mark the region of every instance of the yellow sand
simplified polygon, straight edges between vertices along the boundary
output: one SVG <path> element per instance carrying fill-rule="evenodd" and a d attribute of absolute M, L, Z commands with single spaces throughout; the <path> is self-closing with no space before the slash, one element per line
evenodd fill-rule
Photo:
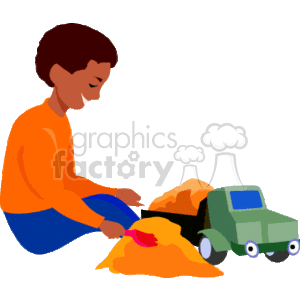
<path fill-rule="evenodd" d="M 180 235 L 181 227 L 163 218 L 156 217 L 140 220 L 134 223 L 131 229 L 136 229 L 148 233 L 153 233 L 158 240 L 158 246 L 149 248 L 142 247 L 138 245 L 129 237 L 124 237 L 118 242 L 104 261 L 98 265 L 96 269 L 108 268 L 113 273 L 120 273 L 128 275 L 143 274 L 167 278 L 179 276 L 212 277 L 222 276 L 224 274 L 220 270 L 204 261 L 195 247 L 187 240 Z"/>

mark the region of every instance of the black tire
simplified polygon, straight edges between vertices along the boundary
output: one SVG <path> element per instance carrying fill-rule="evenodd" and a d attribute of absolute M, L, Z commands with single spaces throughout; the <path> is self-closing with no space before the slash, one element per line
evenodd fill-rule
<path fill-rule="evenodd" d="M 274 262 L 278 263 L 281 262 L 285 261 L 289 256 L 289 253 L 286 249 L 285 251 L 281 251 L 275 252 L 271 255 L 270 255 L 266 253 L 265 254 L 266 258 L 271 261 Z"/>
<path fill-rule="evenodd" d="M 199 252 L 203 259 L 209 263 L 213 265 L 217 265 L 221 263 L 225 260 L 228 251 L 222 251 L 218 252 L 214 249 L 209 240 L 205 235 L 202 235 L 199 242 Z M 208 248 L 208 252 L 205 253 L 204 245 L 205 244 L 206 251 Z"/>

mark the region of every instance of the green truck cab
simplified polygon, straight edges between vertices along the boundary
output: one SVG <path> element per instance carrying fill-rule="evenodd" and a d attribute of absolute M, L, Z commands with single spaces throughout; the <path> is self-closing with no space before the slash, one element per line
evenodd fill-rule
<path fill-rule="evenodd" d="M 199 245 L 199 251 L 203 258 L 214 265 L 221 263 L 225 258 L 229 249 L 238 255 L 247 255 L 253 258 L 257 257 L 261 253 L 265 253 L 265 255 L 270 261 L 277 262 L 283 261 L 290 255 L 296 255 L 299 251 L 300 246 L 298 236 L 298 221 L 296 220 L 267 209 L 264 197 L 261 190 L 258 186 L 230 186 L 216 189 L 208 193 L 207 198 L 207 203 L 210 223 L 210 227 L 199 231 L 200 236 Z"/>
<path fill-rule="evenodd" d="M 181 226 L 181 235 L 199 248 L 199 252 L 206 261 L 214 265 L 221 263 L 226 257 L 229 250 L 231 250 L 238 255 L 247 255 L 252 258 L 257 257 L 260 253 L 264 253 L 267 258 L 273 262 L 281 262 L 287 259 L 291 255 L 299 254 L 300 246 L 298 235 L 298 221 L 292 218 L 288 217 L 267 209 L 264 197 L 261 190 L 258 186 L 228 186 L 215 189 L 209 192 L 206 198 L 201 201 L 196 216 L 156 211 L 144 210 L 141 211 L 142 218 L 157 217 L 165 218 L 172 222 Z"/>

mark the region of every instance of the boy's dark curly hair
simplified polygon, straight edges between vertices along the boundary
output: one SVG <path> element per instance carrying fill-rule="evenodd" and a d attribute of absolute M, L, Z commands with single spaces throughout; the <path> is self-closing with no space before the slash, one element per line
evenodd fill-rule
<path fill-rule="evenodd" d="M 37 50 L 37 54 L 35 58 L 36 70 L 39 77 L 50 87 L 55 87 L 49 76 L 50 70 L 54 64 L 58 64 L 70 73 L 72 74 L 76 71 L 85 69 L 90 60 L 94 60 L 98 63 L 103 62 L 111 62 L 111 69 L 116 65 L 118 58 L 116 48 L 108 38 L 100 32 L 85 25 L 71 23 L 58 25 L 46 32 L 40 41 Z"/>

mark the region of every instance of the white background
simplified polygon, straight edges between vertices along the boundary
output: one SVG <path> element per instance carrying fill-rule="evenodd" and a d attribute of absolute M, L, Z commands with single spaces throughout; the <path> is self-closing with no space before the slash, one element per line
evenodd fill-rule
<path fill-rule="evenodd" d="M 236 150 L 238 169 L 243 183 L 258 185 L 262 188 L 269 209 L 300 220 L 299 172 L 300 166 L 299 146 L 298 103 L 300 96 L 300 1 L 88 1 L 81 1 L 14 1 L 1 4 L 1 110 L 0 163 L 2 167 L 8 135 L 14 120 L 27 109 L 43 102 L 53 91 L 37 77 L 34 61 L 39 40 L 47 30 L 59 24 L 73 22 L 88 25 L 102 32 L 110 38 L 118 50 L 119 61 L 102 91 L 100 101 L 90 103 L 82 110 L 68 113 L 73 132 L 131 132 L 131 122 L 135 121 L 137 130 L 146 133 L 175 132 L 178 144 L 191 144 L 200 146 L 200 136 L 210 123 L 229 123 L 245 127 L 249 143 L 244 150 Z M 95 271 L 95 267 L 106 257 L 116 241 L 109 241 L 101 234 L 91 234 L 78 239 L 57 252 L 43 256 L 30 255 L 18 244 L 1 213 L 0 218 L 1 237 L 0 246 L 0 299 L 85 299 L 162 299 L 167 297 L 173 299 L 218 299 L 222 298 L 247 299 L 267 297 L 271 299 L 295 297 L 298 286 L 300 255 L 279 264 L 270 263 L 262 254 L 256 259 L 236 256 L 232 251 L 219 267 L 226 275 L 213 279 L 185 277 L 166 279 L 147 276 L 128 276 L 111 274 L 107 269 Z M 114 178 L 95 179 L 98 184 L 114 187 L 129 187 L 137 190 L 147 208 L 155 197 L 159 196 L 179 183 L 182 167 L 181 162 L 175 162 L 164 184 L 159 187 L 155 186 L 159 173 L 151 166 L 144 180 L 136 175 L 126 180 L 114 173 Z M 143 161 L 158 161 L 163 165 L 172 159 L 174 149 L 150 149 L 138 149 Z M 205 147 L 206 160 L 198 165 L 199 178 L 208 182 L 211 175 L 215 152 Z M 94 146 L 80 159 L 88 161 L 103 160 L 106 155 L 113 155 L 113 149 L 104 150 Z M 126 158 L 131 148 L 119 152 L 118 163 Z"/>

